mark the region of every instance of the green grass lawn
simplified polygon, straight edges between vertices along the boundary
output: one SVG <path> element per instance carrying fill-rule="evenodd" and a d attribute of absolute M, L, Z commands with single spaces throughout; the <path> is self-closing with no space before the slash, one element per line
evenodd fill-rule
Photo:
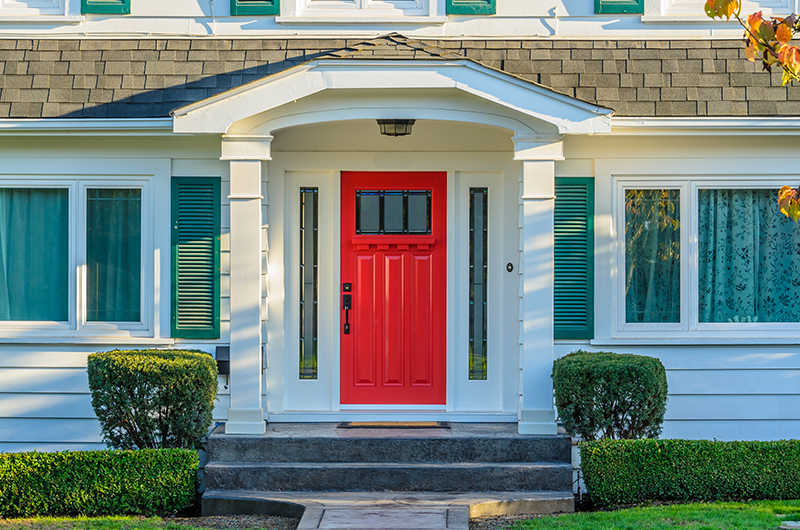
<path fill-rule="evenodd" d="M 685 529 L 700 530 L 763 529 L 775 530 L 781 522 L 791 520 L 800 521 L 800 501 L 762 501 L 743 503 L 710 503 L 631 508 L 608 512 L 585 512 L 530 520 L 522 522 L 514 528 L 528 530 L 551 529 L 574 530 L 596 530 Z"/>

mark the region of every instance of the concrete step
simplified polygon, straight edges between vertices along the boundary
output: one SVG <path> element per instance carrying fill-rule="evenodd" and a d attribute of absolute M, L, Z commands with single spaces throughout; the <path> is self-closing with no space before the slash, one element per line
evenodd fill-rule
<path fill-rule="evenodd" d="M 412 431 L 393 431 L 388 429 L 342 430 L 329 425 L 323 427 L 303 426 L 283 426 L 279 424 L 262 436 L 226 436 L 214 432 L 208 442 L 209 462 L 320 462 L 337 463 L 352 462 L 373 463 L 386 462 L 405 463 L 530 462 L 553 462 L 570 463 L 571 440 L 564 436 L 525 436 L 517 434 L 515 425 L 493 429 L 473 424 L 469 427 L 457 426 L 450 430 Z"/>
<path fill-rule="evenodd" d="M 529 491 L 534 490 L 571 491 L 572 467 L 567 463 L 542 462 L 442 463 L 382 463 L 362 462 L 332 463 L 302 462 L 223 462 L 213 461 L 205 466 L 205 488 L 212 490 L 331 491 L 447 491 L 452 492 L 475 491 Z"/>

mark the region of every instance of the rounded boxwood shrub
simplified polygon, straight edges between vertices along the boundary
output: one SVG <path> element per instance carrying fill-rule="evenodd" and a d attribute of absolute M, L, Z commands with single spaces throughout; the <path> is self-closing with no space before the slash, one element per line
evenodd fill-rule
<path fill-rule="evenodd" d="M 606 352 L 587 352 L 579 350 L 557 360 L 554 364 L 553 374 L 556 405 L 566 431 L 570 436 L 578 436 L 585 440 L 655 438 L 660 434 L 666 408 L 667 384 L 665 368 L 660 361 L 652 357 Z"/>
<path fill-rule="evenodd" d="M 119 449 L 198 448 L 209 429 L 212 419 L 212 411 L 217 391 L 217 366 L 211 356 L 203 352 L 188 350 L 140 350 L 126 351 L 117 350 L 89 355 L 88 361 L 89 386 L 92 394 L 92 405 L 101 425 L 104 440 L 110 447 Z"/>

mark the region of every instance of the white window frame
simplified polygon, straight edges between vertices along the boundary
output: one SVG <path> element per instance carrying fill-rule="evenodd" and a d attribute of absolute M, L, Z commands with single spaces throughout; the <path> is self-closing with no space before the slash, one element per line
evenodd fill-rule
<path fill-rule="evenodd" d="M 644 11 L 642 22 L 664 23 L 669 22 L 681 23 L 692 22 L 707 24 L 712 21 L 704 13 L 705 0 L 645 0 Z M 742 12 L 743 16 L 759 11 L 763 12 L 765 17 L 771 15 L 781 15 L 785 16 L 798 10 L 798 0 L 761 0 L 755 1 L 743 0 L 742 5 Z M 714 21 L 718 24 L 738 25 L 735 19 L 719 20 Z"/>
<path fill-rule="evenodd" d="M 44 15 L 65 15 L 68 11 L 68 0 L 0 0 L 0 16 L 16 16 L 25 15 L 29 16 Z"/>
<path fill-rule="evenodd" d="M 613 291 L 615 295 L 613 338 L 696 338 L 703 337 L 723 339 L 774 339 L 777 332 L 800 332 L 800 323 L 775 322 L 707 323 L 699 322 L 699 266 L 698 243 L 699 214 L 698 201 L 700 189 L 777 189 L 785 185 L 796 185 L 796 179 L 755 181 L 750 177 L 674 175 L 655 178 L 633 177 L 615 177 L 613 215 L 615 232 L 612 270 L 618 271 L 613 277 Z M 681 240 L 680 288 L 681 318 L 679 323 L 625 323 L 625 191 L 629 189 L 680 189 Z"/>
<path fill-rule="evenodd" d="M 445 0 L 290 0 L 281 5 L 281 15 L 276 18 L 276 22 L 283 24 L 307 24 L 344 25 L 364 23 L 441 24 L 447 21 Z"/>
<path fill-rule="evenodd" d="M 44 321 L 0 321 L 0 332 L 17 336 L 79 336 L 152 337 L 153 317 L 154 266 L 152 257 L 154 253 L 152 177 L 116 179 L 112 176 L 92 175 L 94 176 L 36 179 L 0 178 L 0 188 L 45 189 L 59 188 L 68 189 L 69 219 L 68 238 L 69 273 L 69 320 L 62 322 Z M 139 322 L 86 322 L 86 209 L 87 189 L 141 189 L 141 224 L 141 313 Z"/>

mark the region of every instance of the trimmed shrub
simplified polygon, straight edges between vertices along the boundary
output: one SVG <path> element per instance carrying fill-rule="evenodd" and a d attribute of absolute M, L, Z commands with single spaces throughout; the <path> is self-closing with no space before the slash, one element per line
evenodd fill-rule
<path fill-rule="evenodd" d="M 665 368 L 660 361 L 652 357 L 606 352 L 586 352 L 580 350 L 569 354 L 555 361 L 553 373 L 556 406 L 567 433 L 572 436 L 580 436 L 583 440 L 610 439 L 655 438 L 660 434 L 666 408 L 667 384 Z"/>
<path fill-rule="evenodd" d="M 0 517 L 25 517 L 37 515 L 74 515 L 171 514 L 190 506 L 196 501 L 197 487 L 198 455 L 195 451 L 180 449 L 164 450 L 118 451 L 84 451 L 49 453 L 14 453 L 0 454 Z"/>
<path fill-rule="evenodd" d="M 217 391 L 217 367 L 211 356 L 203 352 L 186 350 L 146 350 L 118 351 L 91 354 L 88 359 L 89 386 L 92 393 L 92 405 L 101 425 L 104 440 L 110 447 L 120 449 L 198 448 L 211 425 L 213 404 Z"/>
<path fill-rule="evenodd" d="M 626 504 L 653 500 L 684 501 L 767 500 L 800 499 L 800 440 L 760 442 L 725 442 L 700 440 L 601 440 L 580 444 L 581 467 L 589 496 L 594 503 L 600 505 Z"/>

